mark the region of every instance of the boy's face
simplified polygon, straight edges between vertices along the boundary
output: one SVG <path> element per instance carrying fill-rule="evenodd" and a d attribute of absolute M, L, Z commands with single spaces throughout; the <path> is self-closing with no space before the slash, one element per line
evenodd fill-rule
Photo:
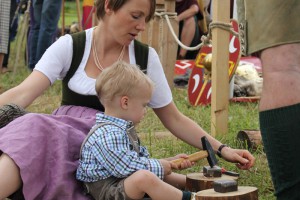
<path fill-rule="evenodd" d="M 130 120 L 131 121 L 135 124 L 137 124 L 142 120 L 146 113 L 148 102 L 149 104 L 152 95 L 152 91 L 149 88 L 145 87 L 139 87 L 139 88 L 133 96 L 129 97 L 128 105 L 128 109 L 127 111 L 128 115 L 126 120 Z"/>

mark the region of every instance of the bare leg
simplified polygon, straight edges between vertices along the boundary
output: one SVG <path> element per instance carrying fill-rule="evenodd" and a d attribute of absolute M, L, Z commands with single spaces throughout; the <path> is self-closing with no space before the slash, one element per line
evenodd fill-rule
<path fill-rule="evenodd" d="M 21 179 L 19 169 L 15 163 L 7 154 L 3 153 L 0 157 L 0 199 L 5 199 L 3 198 L 7 197 L 19 189 L 21 185 Z"/>
<path fill-rule="evenodd" d="M 262 95 L 260 103 L 260 110 L 262 111 L 281 107 L 295 104 L 300 102 L 300 43 L 296 44 L 289 44 L 267 49 L 263 51 L 261 56 L 263 68 L 263 79 L 264 79 Z M 274 94 L 278 94 L 275 98 Z"/>
<path fill-rule="evenodd" d="M 190 46 L 193 40 L 195 34 L 196 28 L 195 30 L 196 24 L 194 17 L 190 17 L 190 18 L 185 19 L 183 24 L 181 36 L 181 41 L 184 45 L 189 46 Z M 179 56 L 184 57 L 188 51 L 182 48 L 181 47 L 179 54 Z"/>
<path fill-rule="evenodd" d="M 266 153 L 275 191 L 276 196 L 278 200 L 285 199 L 300 199 L 299 190 L 300 185 L 299 180 L 300 175 L 299 171 L 300 165 L 298 151 L 300 140 L 300 121 L 298 116 L 300 115 L 300 56 L 300 43 L 295 44 L 282 45 L 264 50 L 261 55 L 263 67 L 263 79 L 264 77 L 262 96 L 260 103 L 260 126 L 264 147 Z M 286 163 L 285 160 L 294 160 L 290 163 Z"/>
<path fill-rule="evenodd" d="M 171 173 L 171 174 L 166 176 L 164 180 L 164 182 L 165 182 L 181 190 L 184 190 L 185 189 L 186 181 L 186 176 L 182 174 L 175 173 Z"/>
<path fill-rule="evenodd" d="M 139 170 L 127 178 L 125 179 L 124 184 L 125 192 L 130 198 L 135 199 L 142 199 L 146 192 L 149 196 L 150 196 L 152 200 L 181 200 L 182 198 L 182 191 L 166 183 L 159 179 L 156 175 L 151 172 L 147 170 Z"/>

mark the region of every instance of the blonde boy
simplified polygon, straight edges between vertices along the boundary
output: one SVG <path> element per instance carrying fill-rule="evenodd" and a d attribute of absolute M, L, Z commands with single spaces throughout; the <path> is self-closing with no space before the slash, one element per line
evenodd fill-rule
<path fill-rule="evenodd" d="M 134 129 L 134 125 L 138 124 L 145 115 L 147 106 L 151 98 L 154 86 L 152 81 L 135 65 L 131 65 L 124 62 L 118 62 L 102 71 L 96 81 L 96 91 L 101 102 L 105 109 L 105 113 L 98 113 L 96 117 L 96 124 L 88 135 L 81 148 L 81 156 L 79 166 L 77 170 L 77 179 L 84 182 L 87 192 L 97 200 L 110 199 L 119 200 L 142 199 L 147 193 L 152 199 L 171 200 L 191 199 L 191 192 L 181 192 L 185 185 L 185 176 L 180 174 L 173 173 L 171 169 L 177 169 L 176 165 L 172 164 L 171 159 L 158 159 L 149 158 L 149 154 L 146 148 L 140 145 L 140 141 Z M 181 168 L 189 167 L 193 164 L 187 161 Z M 182 154 L 172 159 L 187 156 Z"/>

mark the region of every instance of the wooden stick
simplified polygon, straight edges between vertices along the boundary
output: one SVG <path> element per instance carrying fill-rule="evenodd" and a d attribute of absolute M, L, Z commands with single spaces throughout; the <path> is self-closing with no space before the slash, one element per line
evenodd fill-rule
<path fill-rule="evenodd" d="M 15 78 L 16 71 L 18 64 L 21 51 L 21 49 L 23 46 L 23 42 L 24 38 L 25 40 L 28 39 L 24 36 L 27 34 L 28 30 L 29 23 L 30 13 L 31 0 L 29 0 L 27 3 L 27 8 L 24 14 L 23 19 L 22 26 L 20 26 L 21 28 L 20 33 L 21 31 L 19 38 L 17 38 L 16 46 L 17 48 L 14 65 L 13 70 L 13 72 L 12 77 Z M 21 24 L 21 20 L 20 23 L 18 24 Z"/>
<path fill-rule="evenodd" d="M 208 157 L 208 152 L 206 151 L 200 151 L 189 155 L 188 158 L 184 159 L 186 158 L 181 158 L 171 161 L 173 163 L 177 165 L 178 166 L 185 160 L 190 160 L 191 162 L 195 162 Z"/>
<path fill-rule="evenodd" d="M 63 0 L 62 3 L 62 10 L 61 8 L 62 12 L 61 10 L 62 16 L 62 22 L 61 35 L 63 36 L 64 35 L 65 27 L 65 0 Z"/>
<path fill-rule="evenodd" d="M 78 20 L 79 30 L 82 31 L 81 17 L 80 6 L 80 1 L 78 0 L 76 0 L 77 12 Z"/>

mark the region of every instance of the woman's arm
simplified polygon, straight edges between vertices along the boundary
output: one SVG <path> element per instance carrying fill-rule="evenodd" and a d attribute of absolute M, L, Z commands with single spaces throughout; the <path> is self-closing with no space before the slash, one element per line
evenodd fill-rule
<path fill-rule="evenodd" d="M 191 145 L 198 148 L 202 149 L 201 141 L 201 137 L 206 136 L 209 141 L 215 152 L 217 152 L 218 148 L 220 147 L 221 143 L 207 133 L 198 125 L 192 120 L 184 115 L 178 110 L 173 102 L 172 102 L 166 106 L 161 108 L 157 108 L 153 109 L 156 114 L 160 119 L 166 128 L 170 131 L 177 137 L 181 139 Z M 233 162 L 239 163 L 238 167 L 242 169 L 248 169 L 254 165 L 255 159 L 247 150 L 233 149 L 228 147 L 224 147 L 221 152 L 224 159 L 228 161 Z"/>
<path fill-rule="evenodd" d="M 196 5 L 192 5 L 191 7 L 183 12 L 179 15 L 177 16 L 175 20 L 179 22 L 187 18 L 192 17 L 198 13 L 199 11 L 199 7 Z"/>
<path fill-rule="evenodd" d="M 65 75 L 69 69 L 71 63 L 73 52 L 72 39 L 70 35 L 66 35 L 61 37 L 50 46 L 36 65 L 32 73 L 21 83 L 17 86 L 11 89 L 0 95 L 0 106 L 5 105 L 3 104 L 13 103 L 25 108 L 28 106 L 48 88 L 52 84 L 59 78 L 62 79 Z"/>
<path fill-rule="evenodd" d="M 38 71 L 34 70 L 24 81 L 17 86 L 13 88 L 12 88 L 0 95 L 0 106 L 10 103 L 13 103 L 22 107 L 25 108 L 29 105 L 38 97 L 50 86 L 50 82 L 48 78 L 42 73 Z"/>

